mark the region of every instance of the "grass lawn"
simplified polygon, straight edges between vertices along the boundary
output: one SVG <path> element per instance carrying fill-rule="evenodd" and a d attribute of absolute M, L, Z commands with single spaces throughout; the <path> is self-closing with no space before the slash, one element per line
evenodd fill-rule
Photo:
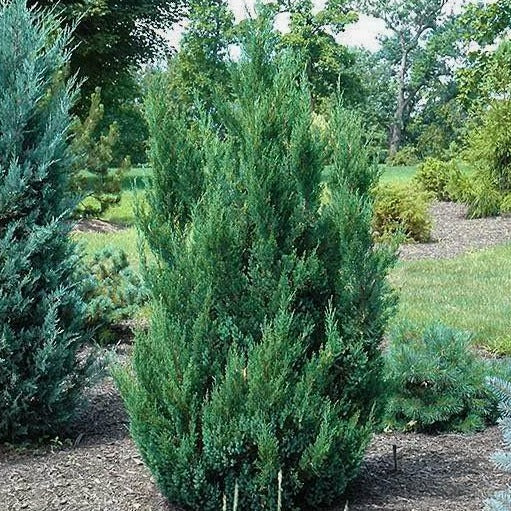
<path fill-rule="evenodd" d="M 400 298 L 399 310 L 394 322 L 410 321 L 420 326 L 435 321 L 472 332 L 478 345 L 501 354 L 511 354 L 511 244 L 461 256 L 450 260 L 437 260 L 399 263 L 391 275 L 391 281 L 398 290 Z"/>
<path fill-rule="evenodd" d="M 114 246 L 125 251 L 131 264 L 137 267 L 139 262 L 138 245 L 138 235 L 134 226 L 121 231 L 112 233 L 85 233 L 81 232 L 73 233 L 73 237 L 84 249 L 86 256 L 90 256 L 96 252 L 108 246 Z"/>
<path fill-rule="evenodd" d="M 101 219 L 116 224 L 129 226 L 134 224 L 134 213 L 136 201 L 137 200 L 143 197 L 143 191 L 139 190 L 136 191 L 132 190 L 127 190 L 122 192 L 121 199 L 119 203 L 111 207 L 102 215 Z"/>
<path fill-rule="evenodd" d="M 409 166 L 395 166 L 381 165 L 380 168 L 382 172 L 381 179 L 380 181 L 383 183 L 389 183 L 393 182 L 406 183 L 410 182 L 416 173 L 418 167 L 417 165 Z"/>
<path fill-rule="evenodd" d="M 144 166 L 131 168 L 122 179 L 122 192 L 121 199 L 119 203 L 109 208 L 101 218 L 103 220 L 117 224 L 128 226 L 133 225 L 134 221 L 134 212 L 136 200 L 143 199 L 144 191 L 147 185 L 147 180 L 150 175 L 151 171 L 150 167 Z"/>

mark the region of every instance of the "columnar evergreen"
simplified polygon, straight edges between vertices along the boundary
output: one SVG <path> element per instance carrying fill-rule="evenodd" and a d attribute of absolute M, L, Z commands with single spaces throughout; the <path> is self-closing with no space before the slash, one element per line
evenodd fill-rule
<path fill-rule="evenodd" d="M 240 510 L 276 509 L 280 498 L 283 510 L 331 504 L 342 495 L 348 482 L 355 476 L 379 411 L 382 362 L 379 348 L 391 301 L 384 276 L 393 258 L 375 247 L 371 235 L 372 202 L 370 192 L 378 176 L 365 151 L 360 122 L 336 103 L 328 127 L 328 149 L 313 127 L 310 90 L 298 58 L 279 50 L 269 23 L 263 16 L 242 42 L 242 58 L 229 66 L 233 97 L 216 99 L 214 124 L 205 117 L 198 124 L 199 136 L 181 146 L 182 135 L 171 129 L 187 122 L 185 117 L 161 126 L 151 121 L 152 131 L 164 128 L 173 147 L 172 158 L 158 152 L 169 147 L 153 145 L 152 157 L 167 161 L 167 179 L 157 174 L 149 201 L 151 211 L 142 218 L 145 235 L 157 262 L 149 271 L 149 284 L 154 296 L 151 329 L 136 340 L 132 366 L 117 375 L 130 417 L 132 434 L 159 486 L 171 502 L 190 510 L 232 509 L 234 498 Z M 185 184 L 190 193 L 176 194 Z"/>
<path fill-rule="evenodd" d="M 68 62 L 69 33 L 62 33 L 53 15 L 27 9 L 23 0 L 14 0 L 10 2 L 0 2 L 0 368 L 0 441 L 54 433 L 72 416 L 90 365 L 78 359 L 77 354 L 85 339 L 82 323 L 84 308 L 74 278 L 77 259 L 73 245 L 69 238 L 70 223 L 68 219 L 72 206 L 66 194 L 70 166 L 67 137 L 70 120 L 69 111 L 74 95 L 72 82 L 65 84 L 62 79 L 62 73 Z"/>

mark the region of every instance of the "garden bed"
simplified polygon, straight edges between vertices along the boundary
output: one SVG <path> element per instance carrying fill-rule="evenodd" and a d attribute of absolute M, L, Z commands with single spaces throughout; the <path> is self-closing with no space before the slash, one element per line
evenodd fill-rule
<path fill-rule="evenodd" d="M 126 417 L 122 404 L 111 380 L 107 379 L 92 392 L 90 408 L 73 427 L 68 440 L 51 442 L 51 447 L 22 449 L 0 447 L 0 508 L 7 511 L 29 510 L 34 511 L 167 511 L 171 509 L 161 497 L 128 434 Z M 355 511 L 376 509 L 398 511 L 434 511 L 481 510 L 485 498 L 510 483 L 508 475 L 499 473 L 488 458 L 501 444 L 498 428 L 492 428 L 472 436 L 452 435 L 429 436 L 414 434 L 383 434 L 377 436 L 369 449 L 359 478 L 353 485 L 348 495 L 348 510 Z M 398 470 L 394 470 L 393 444 L 397 446 Z M 345 510 L 344 503 L 339 503 L 338 511 Z"/>
<path fill-rule="evenodd" d="M 403 260 L 415 260 L 453 258 L 464 253 L 493 246 L 511 241 L 511 216 L 488 217 L 477 219 L 466 219 L 467 207 L 458 203 L 446 202 L 435 202 L 431 208 L 433 223 L 432 242 L 428 243 L 402 245 L 399 256 Z"/>

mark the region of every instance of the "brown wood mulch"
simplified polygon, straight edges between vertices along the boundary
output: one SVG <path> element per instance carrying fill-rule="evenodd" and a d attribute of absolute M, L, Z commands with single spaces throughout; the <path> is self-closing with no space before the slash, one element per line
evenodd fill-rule
<path fill-rule="evenodd" d="M 416 260 L 452 258 L 465 253 L 493 246 L 511 241 L 511 215 L 476 219 L 466 219 L 467 208 L 463 205 L 450 202 L 434 202 L 431 208 L 431 213 L 433 222 L 432 239 L 430 243 L 405 244 L 400 249 L 400 260 Z"/>
<path fill-rule="evenodd" d="M 107 378 L 90 393 L 90 405 L 75 424 L 65 440 L 52 442 L 49 446 L 24 448 L 0 447 L 0 511 L 167 511 L 171 509 L 162 498 L 128 434 L 127 420 L 122 403 L 111 379 Z M 367 452 L 359 478 L 352 484 L 347 495 L 347 503 L 341 501 L 336 511 L 386 510 L 391 511 L 461 511 L 482 510 L 486 498 L 511 484 L 509 475 L 501 473 L 490 460 L 491 455 L 502 446 L 499 430 L 494 427 L 474 435 L 459 435 L 381 434 L 376 436 Z M 453 257 L 462 253 L 511 240 L 511 218 L 465 220 L 463 206 L 447 203 L 436 203 L 432 209 L 435 222 L 434 235 L 436 242 L 423 245 L 408 245 L 402 248 L 401 257 L 406 260 Z M 80 230 L 112 232 L 109 226 L 81 224 Z M 393 445 L 397 451 L 397 471 L 394 465 Z"/>
<path fill-rule="evenodd" d="M 119 232 L 125 229 L 124 226 L 101 220 L 97 219 L 81 219 L 74 225 L 73 230 L 74 232 L 89 233 L 112 233 Z"/>
<path fill-rule="evenodd" d="M 67 439 L 49 446 L 22 449 L 9 447 L 0 447 L 0 511 L 173 511 L 159 492 L 128 434 L 127 420 L 121 401 L 112 381 L 108 378 L 92 392 L 89 408 L 76 423 Z M 474 435 L 461 435 L 451 434 L 432 436 L 417 434 L 381 434 L 376 436 L 367 453 L 359 478 L 352 484 L 347 495 L 348 503 L 340 502 L 335 511 L 387 510 L 392 511 L 462 511 L 481 510 L 487 497 L 511 484 L 509 476 L 500 472 L 490 460 L 491 455 L 502 445 L 499 430 L 494 427 Z M 393 450 L 395 444 L 397 451 L 397 470 L 395 470 Z"/>

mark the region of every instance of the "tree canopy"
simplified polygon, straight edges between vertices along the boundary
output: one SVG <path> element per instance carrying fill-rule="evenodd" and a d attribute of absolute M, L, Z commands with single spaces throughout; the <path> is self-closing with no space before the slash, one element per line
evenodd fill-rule
<path fill-rule="evenodd" d="M 56 10 L 67 25 L 76 25 L 74 36 L 77 46 L 71 59 L 71 71 L 87 79 L 84 85 L 86 97 L 99 86 L 104 87 L 108 84 L 114 84 L 126 74 L 133 67 L 152 60 L 164 54 L 166 46 L 164 32 L 185 15 L 187 2 L 182 0 L 61 0 L 57 6 L 53 0 L 28 0 L 28 4 Z"/>

